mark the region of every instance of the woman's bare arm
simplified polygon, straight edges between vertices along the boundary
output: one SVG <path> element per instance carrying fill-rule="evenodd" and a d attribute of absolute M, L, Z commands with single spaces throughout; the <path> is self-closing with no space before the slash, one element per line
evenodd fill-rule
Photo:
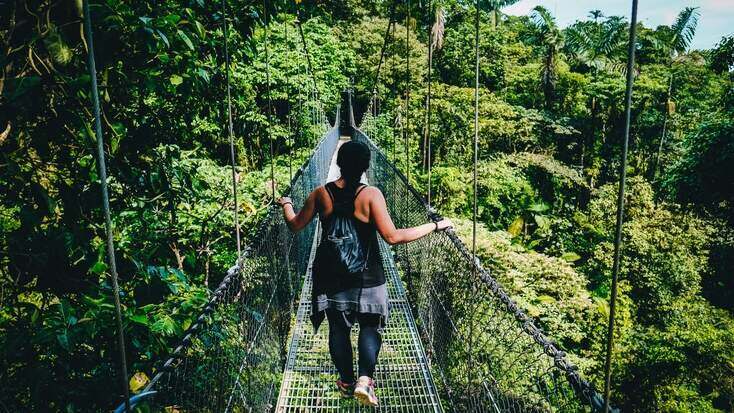
<path fill-rule="evenodd" d="M 308 225 L 315 215 L 316 207 L 316 200 L 318 188 L 309 195 L 300 211 L 296 215 L 291 199 L 287 197 L 281 198 L 277 201 L 283 208 L 283 212 L 285 220 L 290 230 L 294 232 L 298 232 Z"/>
<path fill-rule="evenodd" d="M 410 228 L 400 229 L 396 228 L 389 214 L 383 194 L 375 188 L 372 196 L 370 200 L 370 217 L 376 227 L 378 232 L 387 243 L 391 245 L 406 243 L 422 238 L 435 230 L 445 229 L 452 226 L 451 221 L 446 219 L 436 223 L 432 222 Z"/>

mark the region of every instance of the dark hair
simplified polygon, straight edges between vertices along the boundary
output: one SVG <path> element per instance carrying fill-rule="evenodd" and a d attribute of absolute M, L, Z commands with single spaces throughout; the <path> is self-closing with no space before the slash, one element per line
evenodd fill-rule
<path fill-rule="evenodd" d="M 359 185 L 362 174 L 369 168 L 371 156 L 369 148 L 363 143 L 355 141 L 349 141 L 341 145 L 337 157 L 337 164 L 341 171 L 341 176 L 345 179 L 347 187 L 355 188 Z"/>

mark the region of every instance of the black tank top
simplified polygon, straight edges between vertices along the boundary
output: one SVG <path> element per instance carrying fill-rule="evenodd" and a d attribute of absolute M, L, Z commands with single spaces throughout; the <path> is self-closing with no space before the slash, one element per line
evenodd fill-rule
<path fill-rule="evenodd" d="M 368 254 L 367 267 L 362 274 L 360 285 L 354 285 L 344 286 L 349 288 L 356 287 L 360 287 L 365 288 L 378 286 L 386 283 L 377 236 L 375 225 L 371 223 L 365 223 L 354 217 L 358 236 L 363 243 L 368 246 Z M 368 185 L 362 185 L 354 189 L 348 188 L 340 188 L 333 182 L 329 182 L 324 186 L 331 199 L 332 203 L 337 203 L 355 199 L 359 194 Z M 319 217 L 325 224 L 331 216 L 324 218 L 323 214 Z M 326 234 L 322 232 L 322 241 Z"/>

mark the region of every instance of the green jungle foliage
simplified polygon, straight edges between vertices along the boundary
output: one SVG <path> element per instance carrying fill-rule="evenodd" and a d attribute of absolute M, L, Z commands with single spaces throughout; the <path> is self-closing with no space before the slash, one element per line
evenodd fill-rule
<path fill-rule="evenodd" d="M 567 28 L 559 28 L 550 12 L 539 7 L 526 17 L 504 16 L 496 6 L 511 2 L 483 2 L 479 55 L 478 256 L 518 302 L 598 388 L 602 387 L 617 191 L 624 121 L 627 19 L 594 12 Z M 672 26 L 639 27 L 631 131 L 613 379 L 613 403 L 626 411 L 732 411 L 734 407 L 734 77 L 734 39 L 725 36 L 713 50 L 691 50 L 698 10 L 686 7 Z M 106 259 L 103 221 L 80 2 L 18 1 L 0 3 L 0 253 L 0 406 L 9 411 L 107 411 L 119 398 L 113 303 Z M 221 3 L 200 1 L 104 0 L 91 2 L 111 197 L 130 373 L 152 374 L 153 364 L 169 353 L 235 259 Z M 247 234 L 270 205 L 270 165 L 274 166 L 277 189 L 284 190 L 291 172 L 303 161 L 322 131 L 311 119 L 317 104 L 294 19 L 298 6 L 321 103 L 333 114 L 343 89 L 353 87 L 358 121 L 368 106 L 388 22 L 390 3 L 347 1 L 270 2 L 267 15 L 261 2 L 229 0 L 232 97 L 240 219 Z M 365 116 L 363 126 L 423 192 L 431 188 L 433 205 L 456 221 L 460 235 L 471 238 L 474 81 L 474 9 L 471 2 L 443 0 L 413 5 L 409 13 L 400 2 L 378 81 L 379 116 Z M 429 81 L 431 86 L 431 112 L 426 110 Z"/>

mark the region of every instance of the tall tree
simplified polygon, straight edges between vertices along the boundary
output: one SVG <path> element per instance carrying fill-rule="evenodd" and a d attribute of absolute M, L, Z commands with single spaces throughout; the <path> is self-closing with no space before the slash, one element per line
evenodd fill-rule
<path fill-rule="evenodd" d="M 626 39 L 625 24 L 623 18 L 615 16 L 599 21 L 604 17 L 600 10 L 592 10 L 589 15 L 593 20 L 581 21 L 577 22 L 565 30 L 565 38 L 564 49 L 577 65 L 587 68 L 591 74 L 592 82 L 596 81 L 599 71 L 614 72 L 624 72 L 624 65 L 621 58 L 624 54 Z M 591 96 L 589 104 L 591 115 L 588 134 L 580 136 L 579 156 L 580 171 L 584 171 L 587 148 L 593 150 L 595 143 L 597 116 L 599 110 L 596 96 Z"/>
<path fill-rule="evenodd" d="M 663 31 L 664 36 L 659 45 L 666 52 L 670 59 L 670 67 L 684 59 L 685 53 L 689 48 L 696 31 L 698 22 L 699 12 L 697 7 L 685 7 L 678 15 L 673 25 L 667 30 Z M 671 70 L 669 77 L 665 106 L 663 114 L 663 122 L 660 139 L 654 165 L 652 172 L 653 180 L 657 177 L 662 151 L 664 144 L 668 125 L 669 115 L 674 111 L 674 104 L 672 100 L 672 94 L 674 75 L 674 71 Z"/>
<path fill-rule="evenodd" d="M 493 27 L 496 27 L 501 20 L 502 12 L 501 14 L 501 9 L 508 6 L 512 5 L 518 2 L 520 0 L 481 0 L 479 4 L 481 9 L 490 13 L 491 22 Z"/>
<path fill-rule="evenodd" d="M 575 63 L 590 70 L 592 74 L 600 70 L 621 72 L 624 66 L 621 59 L 624 54 L 625 40 L 625 23 L 623 18 L 616 16 L 609 17 L 600 22 L 604 16 L 599 10 L 592 10 L 589 15 L 593 20 L 578 21 L 565 30 L 565 49 Z"/>
<path fill-rule="evenodd" d="M 541 74 L 541 85 L 543 89 L 546 110 L 552 108 L 555 93 L 555 86 L 557 78 L 557 58 L 560 51 L 563 48 L 564 38 L 563 34 L 557 25 L 555 19 L 547 9 L 542 6 L 536 6 L 531 14 L 532 21 L 535 31 L 533 34 L 534 41 L 541 46 L 543 50 L 543 54 Z"/>
<path fill-rule="evenodd" d="M 721 73 L 734 71 L 734 35 L 732 36 L 724 36 L 721 40 L 711 52 L 709 59 L 709 64 L 712 70 L 717 73 Z"/>

